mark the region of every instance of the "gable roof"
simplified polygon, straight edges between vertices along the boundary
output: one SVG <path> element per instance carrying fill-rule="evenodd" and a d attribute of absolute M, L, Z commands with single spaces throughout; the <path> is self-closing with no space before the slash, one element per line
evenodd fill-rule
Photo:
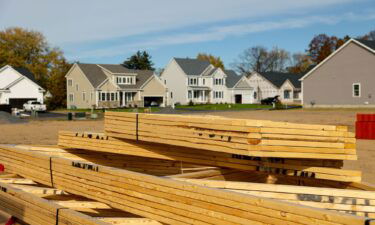
<path fill-rule="evenodd" d="M 12 68 L 16 70 L 16 71 L 29 79 L 34 82 L 37 83 L 37 82 L 34 75 L 31 71 L 26 68 L 22 67 L 14 67 Z"/>
<path fill-rule="evenodd" d="M 237 75 L 237 73 L 235 71 L 231 70 L 224 70 L 224 73 L 227 75 L 226 80 L 226 86 L 229 88 L 233 88 L 238 82 L 242 77 L 242 76 Z"/>
<path fill-rule="evenodd" d="M 137 73 L 136 80 L 136 84 L 134 85 L 118 85 L 120 88 L 125 89 L 137 89 L 141 88 L 146 81 L 152 76 L 154 75 L 154 72 L 150 70 L 135 70 L 135 73 Z"/>
<path fill-rule="evenodd" d="M 87 78 L 94 88 L 95 88 L 105 81 L 106 78 L 107 80 L 107 76 L 106 75 L 100 67 L 95 64 L 89 64 L 77 63 L 78 67 L 80 68 Z"/>
<path fill-rule="evenodd" d="M 184 72 L 187 75 L 200 75 L 211 65 L 210 62 L 202 60 L 187 58 L 174 58 L 174 59 Z"/>
<path fill-rule="evenodd" d="M 375 51 L 375 41 L 368 40 L 356 39 L 355 40 L 361 43 L 369 48 L 370 48 Z"/>
<path fill-rule="evenodd" d="M 256 72 L 262 76 L 274 85 L 279 88 L 284 84 L 286 80 L 288 80 L 292 83 L 295 88 L 301 88 L 301 81 L 298 80 L 305 74 L 281 73 L 283 72 Z"/>
<path fill-rule="evenodd" d="M 107 70 L 111 73 L 117 74 L 126 73 L 132 73 L 136 74 L 136 84 L 134 85 L 117 85 L 122 89 L 137 89 L 141 87 L 154 73 L 153 71 L 147 70 L 130 70 L 119 64 L 90 64 L 76 63 L 83 72 L 89 81 L 93 86 L 95 88 L 96 88 L 101 84 L 108 78 L 106 74 L 104 73 L 103 68 Z"/>
<path fill-rule="evenodd" d="M 110 72 L 113 73 L 137 73 L 137 70 L 129 69 L 123 66 L 124 65 L 116 64 L 97 64 L 100 66 L 104 68 Z"/>
<path fill-rule="evenodd" d="M 309 71 L 302 77 L 299 79 L 302 81 L 309 76 L 317 69 L 331 58 L 334 57 L 334 56 L 348 45 L 351 43 L 357 44 L 358 45 L 362 47 L 375 54 L 375 41 L 371 41 L 358 39 L 350 39 L 344 44 L 342 46 L 332 53 L 326 58 L 312 69 Z"/>

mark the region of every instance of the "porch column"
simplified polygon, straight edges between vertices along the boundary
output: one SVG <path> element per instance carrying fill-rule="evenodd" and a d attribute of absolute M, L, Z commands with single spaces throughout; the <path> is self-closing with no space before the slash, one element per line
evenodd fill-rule
<path fill-rule="evenodd" d="M 97 108 L 99 104 L 98 105 L 99 101 L 99 91 L 95 91 L 94 94 L 95 92 L 95 104 Z"/>
<path fill-rule="evenodd" d="M 203 90 L 202 93 L 203 91 L 203 102 L 206 102 L 206 97 L 205 92 L 207 91 Z"/>
<path fill-rule="evenodd" d="M 123 91 L 123 97 L 122 102 L 122 106 L 126 106 L 125 93 L 127 92 Z"/>

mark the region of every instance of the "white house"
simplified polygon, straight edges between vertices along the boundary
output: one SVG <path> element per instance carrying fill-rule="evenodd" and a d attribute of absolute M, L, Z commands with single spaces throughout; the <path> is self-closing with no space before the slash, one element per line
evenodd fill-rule
<path fill-rule="evenodd" d="M 0 68 L 0 104 L 12 105 L 12 107 L 21 108 L 24 103 L 30 100 L 36 100 L 43 103 L 43 93 L 46 91 L 36 83 L 34 76 L 28 69 L 24 68 L 20 68 L 14 67 L 8 65 Z"/>
<path fill-rule="evenodd" d="M 168 89 L 168 100 L 167 104 L 170 105 L 177 103 L 184 105 L 188 104 L 191 101 L 195 103 L 233 103 L 248 104 L 253 103 L 253 90 L 245 76 L 238 76 L 234 71 L 228 70 L 223 70 L 220 68 L 216 68 L 207 61 L 187 58 L 173 58 L 162 73 L 161 78 Z"/>
<path fill-rule="evenodd" d="M 300 103 L 302 98 L 301 91 L 301 83 L 299 80 L 302 76 L 302 74 L 297 74 L 274 72 L 254 72 L 247 76 L 248 81 L 255 91 L 254 96 L 256 102 L 259 103 L 263 99 L 271 97 L 279 96 L 279 100 L 280 100 L 284 103 Z"/>

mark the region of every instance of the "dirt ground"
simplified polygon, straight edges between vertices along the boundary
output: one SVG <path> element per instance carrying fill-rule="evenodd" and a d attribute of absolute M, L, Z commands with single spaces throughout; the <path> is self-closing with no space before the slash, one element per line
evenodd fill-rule
<path fill-rule="evenodd" d="M 59 130 L 84 131 L 103 132 L 104 124 L 104 120 L 92 121 L 35 121 L 24 124 L 0 124 L 0 144 L 57 144 L 57 133 Z M 234 111 L 202 113 L 207 114 L 235 118 L 258 119 L 291 122 L 301 123 L 320 124 L 345 125 L 353 132 L 356 118 L 356 114 L 359 112 L 371 113 L 371 110 L 299 110 L 277 111 L 258 110 L 256 111 Z M 358 140 L 357 145 L 357 149 L 359 161 L 349 161 L 345 162 L 345 168 L 350 169 L 362 170 L 363 174 L 363 180 L 366 182 L 375 183 L 375 150 L 375 141 L 365 140 Z"/>

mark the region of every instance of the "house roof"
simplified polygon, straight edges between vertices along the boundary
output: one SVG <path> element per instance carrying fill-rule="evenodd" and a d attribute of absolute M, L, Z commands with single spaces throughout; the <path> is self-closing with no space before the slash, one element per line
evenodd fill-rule
<path fill-rule="evenodd" d="M 116 64 L 97 64 L 100 66 L 104 68 L 112 73 L 137 73 L 137 70 L 135 70 L 129 69 L 123 66 L 124 65 Z"/>
<path fill-rule="evenodd" d="M 150 70 L 134 70 L 136 74 L 137 72 L 136 80 L 136 84 L 134 85 L 117 85 L 122 89 L 140 89 L 145 82 L 152 76 L 153 76 L 154 72 Z"/>
<path fill-rule="evenodd" d="M 95 88 L 101 84 L 107 77 L 105 73 L 103 71 L 98 65 L 94 64 L 90 64 L 76 63 L 83 72 L 87 78 L 94 88 Z"/>
<path fill-rule="evenodd" d="M 187 58 L 173 58 L 185 73 L 187 75 L 201 75 L 205 70 L 205 69 L 211 65 L 210 62 L 202 60 Z"/>
<path fill-rule="evenodd" d="M 16 71 L 29 79 L 34 82 L 37 83 L 37 82 L 34 75 L 31 71 L 26 68 L 22 67 L 14 67 L 12 68 L 16 70 Z"/>
<path fill-rule="evenodd" d="M 274 85 L 279 88 L 283 85 L 286 80 L 288 80 L 292 83 L 295 88 L 300 88 L 301 86 L 301 81 L 298 80 L 305 74 L 281 73 L 283 72 L 263 72 L 259 73 L 258 71 L 258 73 Z"/>
<path fill-rule="evenodd" d="M 370 48 L 375 51 L 375 41 L 367 40 L 357 39 L 355 40 Z"/>
<path fill-rule="evenodd" d="M 309 76 L 316 70 L 326 62 L 333 57 L 344 48 L 351 43 L 353 43 L 363 47 L 363 48 L 367 48 L 367 50 L 373 53 L 375 53 L 375 41 L 364 40 L 358 39 L 351 39 L 348 41 L 335 51 L 332 53 L 326 58 L 312 69 L 308 71 L 305 75 L 300 78 L 301 81 L 308 77 Z"/>
<path fill-rule="evenodd" d="M 226 80 L 226 86 L 229 88 L 233 88 L 238 82 L 242 77 L 243 76 L 239 76 L 235 71 L 231 70 L 224 70 L 224 73 L 227 75 Z"/>
<path fill-rule="evenodd" d="M 136 75 L 136 84 L 134 85 L 117 85 L 122 89 L 139 89 L 154 73 L 153 71 L 147 70 L 130 70 L 119 64 L 89 64 L 77 63 L 77 64 L 81 69 L 90 82 L 95 88 L 99 86 L 101 84 L 107 79 L 107 75 L 104 73 L 103 68 L 104 68 L 112 73 L 118 74 L 121 73 L 135 73 Z"/>

